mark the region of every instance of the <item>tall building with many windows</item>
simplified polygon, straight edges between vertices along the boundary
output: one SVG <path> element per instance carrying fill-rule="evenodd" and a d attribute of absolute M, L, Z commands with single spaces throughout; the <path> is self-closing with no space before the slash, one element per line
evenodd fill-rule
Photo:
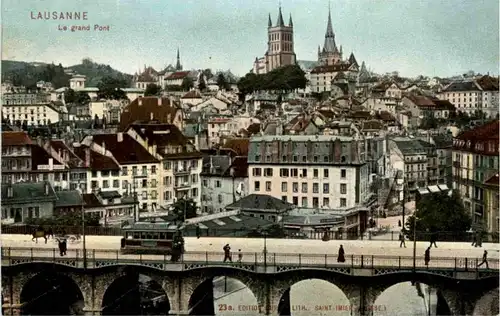
<path fill-rule="evenodd" d="M 311 136 L 305 135 L 287 135 L 285 136 L 263 136 L 252 138 L 250 142 L 248 158 L 249 169 L 249 194 L 266 194 L 302 207 L 313 208 L 351 208 L 364 202 L 364 198 L 368 196 L 369 168 L 365 161 L 365 141 L 354 137 L 322 135 Z"/>

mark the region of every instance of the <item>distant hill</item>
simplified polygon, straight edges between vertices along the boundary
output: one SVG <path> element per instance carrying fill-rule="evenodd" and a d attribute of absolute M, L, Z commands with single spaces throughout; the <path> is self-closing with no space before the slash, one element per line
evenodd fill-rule
<path fill-rule="evenodd" d="M 98 64 L 87 58 L 82 60 L 81 64 L 71 66 L 64 68 L 61 64 L 57 65 L 35 62 L 26 62 L 6 60 L 2 60 L 2 67 L 1 72 L 3 81 L 7 80 L 18 86 L 24 86 L 28 88 L 32 88 L 36 87 L 36 82 L 40 81 L 51 82 L 56 89 L 65 86 L 69 86 L 69 80 L 72 74 L 78 74 L 87 76 L 86 86 L 92 87 L 96 87 L 103 77 L 112 77 L 118 79 L 124 79 L 129 85 L 133 76 L 118 71 L 112 68 L 108 65 Z"/>

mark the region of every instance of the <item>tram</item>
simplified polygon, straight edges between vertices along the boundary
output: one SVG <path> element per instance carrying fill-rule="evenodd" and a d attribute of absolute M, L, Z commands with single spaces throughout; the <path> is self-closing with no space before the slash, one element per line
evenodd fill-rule
<path fill-rule="evenodd" d="M 179 226 L 171 223 L 163 222 L 159 223 L 141 222 L 137 222 L 131 225 L 123 227 L 124 236 L 121 240 L 121 252 L 124 254 L 172 254 L 174 250 L 179 250 L 182 254 L 184 251 L 184 240 Z"/>

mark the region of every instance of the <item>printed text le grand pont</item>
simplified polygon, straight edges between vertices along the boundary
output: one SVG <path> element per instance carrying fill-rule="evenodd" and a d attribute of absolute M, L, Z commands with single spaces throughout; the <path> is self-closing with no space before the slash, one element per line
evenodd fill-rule
<path fill-rule="evenodd" d="M 31 11 L 30 16 L 32 20 L 88 20 L 88 12 L 84 11 L 80 12 L 76 11 L 74 12 L 52 11 Z"/>

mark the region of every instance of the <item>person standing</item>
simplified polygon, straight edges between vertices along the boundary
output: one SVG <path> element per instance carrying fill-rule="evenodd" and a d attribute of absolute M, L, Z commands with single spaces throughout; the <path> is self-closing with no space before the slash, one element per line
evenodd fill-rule
<path fill-rule="evenodd" d="M 489 269 L 488 261 L 487 260 L 487 256 L 488 254 L 486 250 L 484 250 L 483 256 L 482 258 L 482 262 L 476 267 L 479 267 L 483 265 L 484 264 L 486 264 L 486 268 Z"/>
<path fill-rule="evenodd" d="M 406 247 L 405 242 L 405 238 L 403 232 L 400 232 L 399 236 L 400 244 L 400 249 L 403 245 L 405 249 Z"/>
<path fill-rule="evenodd" d="M 426 267 L 428 268 L 428 265 L 430 261 L 430 251 L 431 247 L 429 246 L 426 250 L 424 255 L 424 259 Z"/>
<path fill-rule="evenodd" d="M 428 247 L 432 247 L 433 243 L 434 245 L 437 249 L 436 239 L 437 241 L 437 234 L 434 232 L 432 232 L 430 238 L 430 246 Z"/>
<path fill-rule="evenodd" d="M 223 248 L 224 254 L 224 258 L 223 262 L 226 262 L 228 259 L 231 263 L 232 261 L 230 250 L 231 249 L 229 245 L 230 244 L 226 244 Z"/>
<path fill-rule="evenodd" d="M 241 249 L 238 249 L 238 263 L 241 263 L 242 262 L 242 258 L 243 254 L 242 255 Z"/>
<path fill-rule="evenodd" d="M 345 253 L 344 249 L 342 245 L 340 245 L 340 247 L 338 251 L 338 255 L 337 262 L 341 263 L 345 262 Z"/>

